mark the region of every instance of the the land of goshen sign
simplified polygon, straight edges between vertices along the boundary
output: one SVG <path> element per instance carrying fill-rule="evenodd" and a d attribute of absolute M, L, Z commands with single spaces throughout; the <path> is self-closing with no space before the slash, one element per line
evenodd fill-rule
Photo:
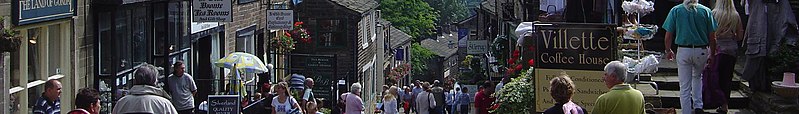
<path fill-rule="evenodd" d="M 584 70 L 603 70 L 606 63 L 617 59 L 617 48 L 618 42 L 615 34 L 615 25 L 595 24 L 536 24 L 537 29 L 535 29 L 537 33 L 535 39 L 536 39 L 537 51 L 535 56 L 537 68 L 561 69 Z"/>

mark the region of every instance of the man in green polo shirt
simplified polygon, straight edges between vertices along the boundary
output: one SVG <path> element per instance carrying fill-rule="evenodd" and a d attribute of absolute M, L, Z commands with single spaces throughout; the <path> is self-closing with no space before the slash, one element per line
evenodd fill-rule
<path fill-rule="evenodd" d="M 715 37 L 714 32 L 718 26 L 712 15 L 712 11 L 705 6 L 698 4 L 698 0 L 684 0 L 683 3 L 673 7 L 670 11 L 662 27 L 666 30 L 665 45 L 665 49 L 666 57 L 670 60 L 674 60 L 676 54 L 672 50 L 672 43 L 677 45 L 676 61 L 678 65 L 678 72 L 680 92 L 680 102 L 683 114 L 692 114 L 695 112 L 702 113 L 703 102 L 702 101 L 702 73 L 709 59 L 715 52 Z"/>
<path fill-rule="evenodd" d="M 606 65 L 604 69 L 605 73 L 603 79 L 607 87 L 611 89 L 610 91 L 599 96 L 596 102 L 592 112 L 595 114 L 644 114 L 644 99 L 643 94 L 639 91 L 632 88 L 629 84 L 623 83 L 627 78 L 627 66 L 619 61 L 612 61 Z"/>

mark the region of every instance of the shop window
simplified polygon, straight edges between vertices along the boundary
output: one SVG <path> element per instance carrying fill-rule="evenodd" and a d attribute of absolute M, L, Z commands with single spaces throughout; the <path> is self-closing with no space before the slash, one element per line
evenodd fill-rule
<path fill-rule="evenodd" d="M 170 44 L 165 48 L 169 48 L 171 52 L 180 51 L 179 47 L 181 47 L 180 43 L 181 43 L 182 28 L 183 22 L 178 15 L 173 14 L 169 14 L 168 16 L 169 34 L 170 35 L 168 39 Z M 178 2 L 171 2 L 173 3 L 169 3 L 168 9 L 180 9 L 181 6 L 182 8 L 182 4 Z"/>
<path fill-rule="evenodd" d="M 128 23 L 130 14 L 129 10 L 118 10 L 116 14 L 115 25 L 115 36 L 113 37 L 116 41 L 115 45 L 116 47 L 116 54 L 119 59 L 110 64 L 114 65 L 116 66 L 102 66 L 105 67 L 117 67 L 121 69 L 125 69 L 132 68 L 132 54 L 131 41 L 132 33 L 131 35 Z M 110 40 L 112 39 L 107 39 Z"/>
<path fill-rule="evenodd" d="M 42 80 L 46 79 L 42 76 L 41 77 L 41 73 L 39 70 L 40 62 L 41 62 L 39 54 L 40 50 L 39 49 L 39 44 L 42 37 L 42 30 L 39 28 L 35 28 L 31 29 L 28 29 L 27 32 L 28 42 L 27 40 L 28 46 L 28 51 L 27 55 L 28 61 L 27 59 L 28 65 L 27 63 L 28 71 L 28 80 L 26 81 L 30 82 L 38 80 Z"/>
<path fill-rule="evenodd" d="M 32 87 L 27 90 L 28 100 L 28 106 L 29 110 L 32 110 L 33 106 L 37 103 L 36 102 L 41 95 L 42 95 L 45 90 L 44 84 L 40 84 L 40 85 L 33 87 Z"/>
<path fill-rule="evenodd" d="M 252 26 L 239 31 L 237 31 L 236 42 L 236 46 L 235 44 L 236 50 L 236 51 L 241 52 L 245 52 L 253 54 L 255 52 L 254 45 L 254 32 L 255 34 L 254 26 Z"/>
<path fill-rule="evenodd" d="M 116 52 L 113 40 L 114 35 L 112 29 L 112 25 L 113 20 L 107 19 L 98 19 L 99 32 L 98 39 L 100 42 L 99 44 L 98 42 L 100 54 L 96 55 L 100 61 L 100 65 L 99 70 L 100 74 L 115 74 L 116 72 L 113 67 L 114 60 L 113 56 Z M 113 13 L 109 12 L 102 12 L 97 16 L 102 17 L 111 17 Z"/>
<path fill-rule="evenodd" d="M 341 46 L 345 44 L 347 39 L 344 38 L 344 36 L 343 31 L 338 30 L 340 29 L 341 21 L 339 20 L 320 20 L 318 26 L 319 24 L 319 29 L 318 33 L 320 38 L 319 43 L 321 46 L 326 47 L 334 47 Z"/>
<path fill-rule="evenodd" d="M 132 53 L 132 59 L 133 65 L 138 65 L 147 62 L 150 56 L 149 40 L 148 31 L 148 26 L 149 22 L 147 20 L 147 8 L 136 8 L 134 12 L 131 23 L 132 27 L 132 39 L 130 39 L 132 43 L 130 43 L 132 47 L 128 47 Z"/>
<path fill-rule="evenodd" d="M 50 25 L 48 28 L 49 33 L 47 34 L 49 35 L 48 40 L 48 50 L 49 48 L 48 55 L 49 59 L 48 64 L 48 76 L 59 74 L 61 73 L 63 69 L 61 69 L 61 59 L 59 58 L 63 57 L 61 51 L 62 47 L 61 46 L 61 41 L 62 35 L 60 27 L 60 25 L 56 24 L 58 25 Z"/>
<path fill-rule="evenodd" d="M 9 112 L 13 114 L 18 114 L 22 112 L 19 112 L 20 104 L 19 97 L 20 99 L 20 93 L 14 93 L 10 95 L 9 102 L 10 111 Z"/>
<path fill-rule="evenodd" d="M 167 32 L 168 28 L 166 27 L 152 27 L 154 30 L 154 41 L 158 41 L 159 42 L 154 42 L 154 49 L 152 49 L 155 53 L 155 55 L 164 55 L 169 54 L 165 51 L 168 47 L 166 43 L 163 41 L 167 41 L 167 37 L 169 37 Z M 163 11 L 154 11 L 153 15 L 154 17 L 153 25 L 167 25 L 167 16 L 165 12 Z M 166 3 L 157 3 L 153 5 L 154 9 L 166 9 Z"/>

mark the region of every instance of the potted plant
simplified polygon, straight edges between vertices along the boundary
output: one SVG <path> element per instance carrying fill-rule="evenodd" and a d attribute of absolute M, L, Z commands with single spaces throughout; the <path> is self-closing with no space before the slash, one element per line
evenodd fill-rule
<path fill-rule="evenodd" d="M 782 78 L 782 81 L 776 81 L 772 82 L 773 91 L 784 98 L 789 99 L 797 99 L 799 96 L 799 85 L 795 85 L 795 74 L 799 68 L 799 46 L 789 45 L 785 42 L 782 42 L 777 52 L 773 53 L 768 56 L 774 62 L 774 66 L 768 68 L 769 74 L 771 79 L 778 79 Z"/>
<path fill-rule="evenodd" d="M 0 17 L 0 52 L 13 52 L 18 50 L 21 43 L 21 40 L 18 35 L 17 37 L 17 32 L 10 29 L 5 28 L 4 23 L 4 18 Z"/>

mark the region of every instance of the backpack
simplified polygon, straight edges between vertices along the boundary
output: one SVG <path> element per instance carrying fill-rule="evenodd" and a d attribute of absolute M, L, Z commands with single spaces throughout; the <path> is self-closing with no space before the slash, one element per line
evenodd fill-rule
<path fill-rule="evenodd" d="M 345 95 L 345 97 L 337 103 L 338 109 L 339 107 L 340 112 L 344 113 L 346 109 L 346 100 L 349 94 L 350 93 L 345 93 L 344 97 Z"/>
<path fill-rule="evenodd" d="M 428 91 L 428 103 L 429 107 L 428 105 L 428 110 L 430 113 L 431 114 L 439 114 L 443 112 L 439 112 L 437 109 L 437 107 L 440 107 L 438 106 L 432 106 L 438 104 L 436 103 L 430 103 L 435 100 L 435 97 L 432 97 L 431 99 L 432 93 L 429 93 Z"/>

